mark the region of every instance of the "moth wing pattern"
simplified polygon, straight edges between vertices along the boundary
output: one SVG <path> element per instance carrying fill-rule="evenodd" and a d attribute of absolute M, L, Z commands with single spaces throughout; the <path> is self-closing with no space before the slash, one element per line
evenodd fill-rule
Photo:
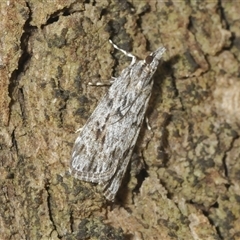
<path fill-rule="evenodd" d="M 127 97 L 125 97 L 122 91 L 116 89 L 119 89 L 118 84 L 113 83 L 108 92 L 101 101 L 83 128 L 76 141 L 73 148 L 71 167 L 71 171 L 74 176 L 82 180 L 99 183 L 103 183 L 110 180 L 114 182 L 114 179 L 111 179 L 117 170 L 122 168 L 126 169 L 138 136 L 142 122 L 144 118 L 145 109 L 147 106 L 147 98 L 149 98 L 150 94 L 146 97 L 146 95 L 139 94 L 135 91 Z M 137 102 L 136 98 L 140 98 Z M 121 176 L 126 172 L 124 171 Z M 128 127 L 126 129 L 126 123 Z M 149 90 L 151 91 L 151 86 Z"/>
<path fill-rule="evenodd" d="M 148 63 L 144 60 L 136 62 L 132 62 L 130 66 L 123 70 L 121 74 L 114 82 L 87 121 L 76 140 L 73 148 L 70 168 L 70 172 L 78 179 L 102 184 L 104 189 L 104 194 L 107 199 L 113 201 L 118 190 L 135 146 L 144 117 L 152 89 L 153 82 L 152 77 L 157 67 L 159 58 L 157 61 L 152 61 Z M 159 59 L 165 50 L 161 47 L 161 54 Z"/>

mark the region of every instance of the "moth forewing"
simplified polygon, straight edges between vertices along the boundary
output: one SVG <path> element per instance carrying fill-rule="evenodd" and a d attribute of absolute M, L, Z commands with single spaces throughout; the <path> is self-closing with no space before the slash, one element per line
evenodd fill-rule
<path fill-rule="evenodd" d="M 123 70 L 120 76 L 116 78 L 114 82 L 100 102 L 84 126 L 76 140 L 73 148 L 70 168 L 70 172 L 77 178 L 81 180 L 103 184 L 103 193 L 107 199 L 113 201 L 120 186 L 137 140 L 151 94 L 153 82 L 152 77 L 156 70 L 160 60 L 166 48 L 161 47 L 149 55 L 145 60 L 137 61 L 134 58 L 129 66 Z M 130 53 L 126 55 L 132 56 Z M 119 48 L 114 45 L 115 48 Z"/>

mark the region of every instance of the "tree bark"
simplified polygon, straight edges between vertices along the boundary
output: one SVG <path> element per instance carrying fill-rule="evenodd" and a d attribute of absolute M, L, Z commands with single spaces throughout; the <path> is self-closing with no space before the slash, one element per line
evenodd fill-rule
<path fill-rule="evenodd" d="M 239 159 L 240 107 L 239 55 L 240 23 L 240 3 L 227 1 L 206 1 L 198 3 L 179 1 L 89 1 L 35 1 L 6 1 L 0 3 L 2 15 L 0 39 L 0 86 L 1 90 L 0 99 L 0 164 L 1 179 L 0 198 L 0 227 L 1 239 L 238 239 L 240 234 L 240 202 L 239 181 L 240 163 Z M 107 40 L 111 38 L 114 43 L 142 59 L 150 52 L 161 46 L 167 47 L 163 63 L 155 75 L 153 91 L 147 114 L 151 128 L 150 131 L 143 125 L 135 151 L 145 163 L 145 167 L 140 171 L 132 164 L 129 168 L 114 203 L 107 202 L 101 193 L 101 187 L 75 179 L 68 172 L 72 146 L 77 136 L 76 130 L 83 126 L 108 87 L 89 87 L 88 83 L 105 81 L 119 75 L 122 69 L 130 64 L 131 60 L 113 49 Z"/>

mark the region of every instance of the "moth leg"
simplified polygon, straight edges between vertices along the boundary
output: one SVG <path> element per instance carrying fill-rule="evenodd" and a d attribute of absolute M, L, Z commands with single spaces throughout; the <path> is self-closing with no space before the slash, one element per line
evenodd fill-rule
<path fill-rule="evenodd" d="M 152 127 L 150 126 L 148 117 L 146 117 L 145 120 L 147 128 L 149 131 L 152 131 Z"/>
<path fill-rule="evenodd" d="M 133 65 L 136 61 L 136 56 L 135 56 L 132 54 L 120 48 L 115 44 L 112 42 L 113 41 L 109 39 L 109 41 L 113 46 L 114 48 L 122 52 L 123 53 L 125 53 L 123 54 L 131 58 L 132 58 L 131 65 Z"/>
<path fill-rule="evenodd" d="M 131 58 L 132 58 L 131 65 L 133 65 L 136 61 L 136 56 L 135 56 L 132 54 L 120 48 L 109 39 L 109 41 L 113 46 L 116 49 L 120 51 L 125 55 Z M 94 83 L 90 82 L 87 84 L 90 86 L 111 86 L 111 85 L 114 81 L 116 78 L 112 76 L 111 78 L 113 78 L 108 82 L 98 82 Z"/>
<path fill-rule="evenodd" d="M 112 76 L 110 81 L 98 82 L 94 83 L 90 82 L 87 84 L 90 86 L 111 86 L 115 80 L 116 78 Z"/>
<path fill-rule="evenodd" d="M 78 128 L 75 132 L 76 133 L 81 132 L 83 128 L 84 127 L 82 127 Z"/>
<path fill-rule="evenodd" d="M 109 82 L 98 82 L 94 83 L 90 82 L 87 84 L 90 86 L 111 86 L 112 82 L 111 81 Z"/>

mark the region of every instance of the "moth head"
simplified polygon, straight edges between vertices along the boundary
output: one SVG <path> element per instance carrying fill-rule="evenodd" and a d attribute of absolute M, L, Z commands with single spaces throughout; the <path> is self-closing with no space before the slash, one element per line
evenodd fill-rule
<path fill-rule="evenodd" d="M 149 64 L 153 61 L 154 57 L 150 55 L 146 57 L 145 60 L 146 64 Z"/>

